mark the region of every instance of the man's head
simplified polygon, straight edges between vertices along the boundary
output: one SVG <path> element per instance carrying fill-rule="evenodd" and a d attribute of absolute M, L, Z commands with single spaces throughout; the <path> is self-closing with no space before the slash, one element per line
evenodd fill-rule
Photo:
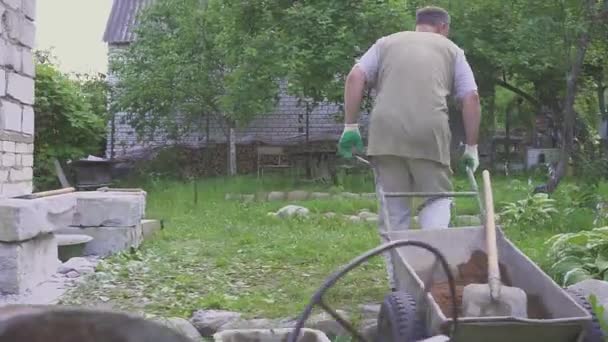
<path fill-rule="evenodd" d="M 450 17 L 449 13 L 445 10 L 439 7 L 428 6 L 423 8 L 418 9 L 416 13 L 416 30 L 419 31 L 433 32 L 447 36 L 449 35 L 450 25 Z"/>

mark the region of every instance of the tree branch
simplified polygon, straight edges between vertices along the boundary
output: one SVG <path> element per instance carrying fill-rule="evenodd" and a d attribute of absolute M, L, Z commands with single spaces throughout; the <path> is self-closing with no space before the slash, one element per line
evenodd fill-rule
<path fill-rule="evenodd" d="M 540 101 L 533 96 L 527 93 L 523 90 L 514 86 L 503 80 L 497 78 L 496 83 L 497 85 L 502 87 L 520 96 L 532 104 L 537 107 L 540 107 L 541 105 Z"/>

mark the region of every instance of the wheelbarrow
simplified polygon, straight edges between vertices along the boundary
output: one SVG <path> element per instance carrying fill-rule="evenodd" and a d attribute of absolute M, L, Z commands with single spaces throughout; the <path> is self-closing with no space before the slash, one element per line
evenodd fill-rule
<path fill-rule="evenodd" d="M 329 277 L 313 296 L 299 319 L 290 341 L 294 342 L 315 306 L 319 306 L 329 314 L 357 340 L 367 341 L 362 335 L 324 301 L 324 294 L 348 273 L 371 258 L 389 252 L 391 256 L 397 290 L 386 295 L 379 314 L 377 328 L 378 341 L 407 341 L 520 342 L 550 341 L 555 342 L 601 342 L 603 338 L 595 317 L 585 299 L 560 287 L 506 238 L 501 228 L 497 226 L 497 245 L 504 282 L 522 289 L 528 294 L 528 318 L 502 317 L 461 317 L 458 290 L 465 286 L 456 276 L 473 256 L 485 253 L 485 230 L 484 226 L 459 227 L 437 230 L 417 230 L 391 231 L 389 225 L 388 242 L 356 258 Z M 388 193 L 378 188 L 379 195 L 386 197 L 477 197 L 482 221 L 485 212 L 472 171 L 466 170 L 474 191 L 447 193 Z M 432 292 L 440 284 L 446 289 L 449 302 L 442 308 Z M 368 164 L 364 158 L 356 157 Z M 387 215 L 386 209 L 381 215 Z"/>

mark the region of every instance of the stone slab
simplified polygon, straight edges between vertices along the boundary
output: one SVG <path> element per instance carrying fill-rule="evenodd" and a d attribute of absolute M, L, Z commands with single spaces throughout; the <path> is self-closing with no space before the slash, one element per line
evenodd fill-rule
<path fill-rule="evenodd" d="M 0 241 L 7 242 L 14 242 L 28 240 L 42 233 L 49 233 L 54 231 L 58 226 L 67 225 L 71 220 L 76 203 L 76 198 L 74 194 L 65 194 L 54 196 L 35 199 L 4 199 L 0 200 Z"/>
<path fill-rule="evenodd" d="M 142 220 L 141 223 L 142 227 L 142 231 L 144 240 L 149 238 L 152 236 L 161 229 L 161 222 L 158 220 Z"/>
<path fill-rule="evenodd" d="M 143 241 L 143 232 L 142 225 L 140 224 L 133 227 L 91 227 L 87 228 L 71 227 L 60 229 L 57 233 L 68 234 L 83 234 L 94 238 L 86 244 L 82 255 L 89 256 L 94 255 L 104 257 L 127 250 L 131 247 L 138 248 Z"/>
<path fill-rule="evenodd" d="M 0 242 L 0 292 L 3 294 L 21 294 L 26 292 L 48 280 L 55 273 L 59 265 L 57 244 L 53 234 L 44 234 L 38 236 L 34 239 L 22 242 L 16 242 L 10 243 Z"/>
<path fill-rule="evenodd" d="M 139 225 L 145 214 L 146 192 L 140 192 L 135 193 L 129 192 L 99 192 L 96 191 L 79 193 L 76 205 L 76 211 L 74 215 L 72 225 L 79 227 L 130 227 Z"/>

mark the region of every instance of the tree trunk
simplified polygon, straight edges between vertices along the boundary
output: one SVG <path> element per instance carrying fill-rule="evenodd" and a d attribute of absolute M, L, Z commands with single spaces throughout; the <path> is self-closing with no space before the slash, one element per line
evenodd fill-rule
<path fill-rule="evenodd" d="M 554 175 L 551 177 L 544 190 L 549 193 L 553 193 L 565 175 L 570 156 L 573 148 L 574 140 L 574 131 L 576 120 L 576 113 L 574 109 L 578 82 L 579 77 L 581 73 L 587 49 L 590 43 L 590 35 L 587 30 L 580 35 L 576 55 L 567 78 L 567 85 L 564 112 L 564 121 L 562 129 L 560 158 Z M 588 12 L 593 8 L 593 0 L 587 0 L 586 8 Z"/>

